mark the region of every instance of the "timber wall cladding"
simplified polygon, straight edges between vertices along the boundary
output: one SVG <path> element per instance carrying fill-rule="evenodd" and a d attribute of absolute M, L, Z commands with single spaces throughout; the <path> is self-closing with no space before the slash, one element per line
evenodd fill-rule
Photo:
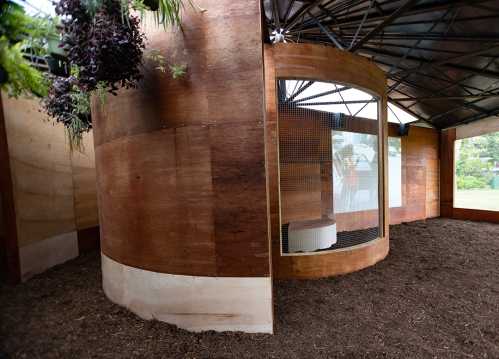
<path fill-rule="evenodd" d="M 196 1 L 206 12 L 199 14 L 188 8 L 181 30 L 167 33 L 161 28 L 146 28 L 150 48 L 159 49 L 171 62 L 187 65 L 187 75 L 178 81 L 149 67 L 142 85 L 138 90 L 122 91 L 118 97 L 109 97 L 104 108 L 94 101 L 93 113 L 103 253 L 114 260 L 130 266 L 163 273 L 210 276 L 270 276 L 267 216 L 264 139 L 263 69 L 259 1 L 210 1 Z"/>
<path fill-rule="evenodd" d="M 63 127 L 59 125 L 52 126 L 48 119 L 40 113 L 40 109 L 37 101 L 25 99 L 12 99 L 2 94 L 12 177 L 13 182 L 19 246 L 21 247 L 63 233 L 74 231 L 75 227 L 75 220 L 73 202 L 73 186 L 70 155 L 65 139 Z"/>
<path fill-rule="evenodd" d="M 401 137 L 402 151 L 402 207 L 394 208 L 390 208 L 390 224 L 395 224 L 440 216 L 440 181 L 439 176 L 440 170 L 439 147 L 440 143 L 439 138 L 439 131 L 432 129 L 412 126 L 409 131 L 409 135 Z M 390 135 L 396 135 L 396 125 L 390 125 Z"/>
<path fill-rule="evenodd" d="M 95 174 L 91 133 L 85 135 L 86 153 L 71 153 L 65 135 L 63 125 L 55 124 L 43 114 L 37 100 L 23 98 L 19 99 L 12 99 L 2 94 L 2 98 L 8 147 L 12 192 L 14 203 L 14 213 L 22 276 L 25 279 L 54 265 L 78 255 L 77 230 L 98 226 L 98 212 L 96 203 Z"/>

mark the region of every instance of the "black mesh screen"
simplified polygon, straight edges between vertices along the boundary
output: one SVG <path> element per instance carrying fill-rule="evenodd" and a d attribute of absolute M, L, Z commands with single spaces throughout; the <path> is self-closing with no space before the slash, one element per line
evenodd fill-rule
<path fill-rule="evenodd" d="M 279 103 L 278 107 L 279 139 L 280 194 L 282 235 L 282 253 L 311 252 L 344 248 L 372 241 L 379 236 L 378 155 L 378 127 L 376 118 L 364 118 L 356 115 L 371 105 L 378 106 L 368 93 L 362 100 L 347 100 L 347 95 L 361 97 L 363 93 L 333 84 L 293 80 L 279 80 Z M 343 109 L 338 106 L 344 106 L 344 112 L 333 112 Z M 358 106 L 353 110 L 351 102 Z M 344 91 L 344 96 L 338 94 Z"/>

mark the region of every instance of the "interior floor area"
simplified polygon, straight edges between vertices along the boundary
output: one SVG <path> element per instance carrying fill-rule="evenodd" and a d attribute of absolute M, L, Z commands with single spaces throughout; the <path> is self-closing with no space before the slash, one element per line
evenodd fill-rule
<path fill-rule="evenodd" d="M 387 259 L 366 270 L 335 278 L 305 281 L 275 281 L 275 335 L 206 332 L 190 333 L 165 323 L 142 320 L 126 310 L 110 302 L 104 295 L 101 284 L 99 253 L 91 253 L 59 266 L 20 285 L 0 287 L 0 358 L 249 358 L 499 358 L 499 225 L 444 219 L 433 219 L 394 226 L 390 228 L 391 250 Z"/>

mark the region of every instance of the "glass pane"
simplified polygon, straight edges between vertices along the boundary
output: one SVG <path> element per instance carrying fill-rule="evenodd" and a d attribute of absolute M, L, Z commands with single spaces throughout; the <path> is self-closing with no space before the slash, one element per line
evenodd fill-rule
<path fill-rule="evenodd" d="M 388 103 L 388 112 L 387 114 L 388 122 L 395 123 L 408 123 L 418 121 L 416 117 L 412 115 L 408 112 L 402 109 L 391 103 Z"/>
<path fill-rule="evenodd" d="M 390 208 L 402 206 L 402 162 L 401 143 L 401 139 L 397 137 L 388 137 L 388 170 L 389 192 L 389 206 Z"/>
<path fill-rule="evenodd" d="M 488 134 L 459 140 L 455 141 L 455 171 L 456 187 L 454 197 L 454 207 L 495 211 L 499 211 L 499 132 L 496 132 Z"/>
<path fill-rule="evenodd" d="M 378 209 L 378 151 L 377 136 L 368 134 L 340 131 L 333 131 L 334 197 L 334 201 L 335 213 L 344 213 Z"/>
<path fill-rule="evenodd" d="M 369 93 L 332 83 L 295 80 L 278 80 L 279 95 L 278 99 L 280 191 L 280 201 L 282 253 L 312 252 L 337 249 L 357 245 L 379 238 L 378 127 L 377 121 L 378 109 L 377 100 Z M 354 115 L 370 108 L 372 118 L 368 119 Z"/>

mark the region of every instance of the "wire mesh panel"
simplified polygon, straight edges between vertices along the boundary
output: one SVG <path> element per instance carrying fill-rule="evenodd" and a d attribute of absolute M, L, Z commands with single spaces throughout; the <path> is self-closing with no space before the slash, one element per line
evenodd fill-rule
<path fill-rule="evenodd" d="M 379 237 L 379 204 L 378 149 L 378 107 L 377 100 L 365 92 L 337 84 L 304 80 L 278 80 L 279 162 L 280 176 L 281 234 L 283 254 L 339 249 L 365 243 Z"/>

